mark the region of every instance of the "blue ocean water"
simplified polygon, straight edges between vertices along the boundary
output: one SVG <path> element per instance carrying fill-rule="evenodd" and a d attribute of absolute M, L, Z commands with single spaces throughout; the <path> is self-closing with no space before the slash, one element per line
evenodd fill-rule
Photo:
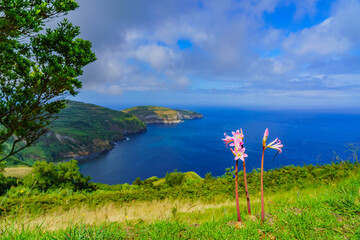
<path fill-rule="evenodd" d="M 342 156 L 346 156 L 346 142 L 360 142 L 360 114 L 340 114 L 320 113 L 313 111 L 260 111 L 223 108 L 194 108 L 189 109 L 202 113 L 206 117 L 196 120 L 188 120 L 180 124 L 164 125 L 149 125 L 146 133 L 133 136 L 128 140 L 118 143 L 113 150 L 102 156 L 80 162 L 80 171 L 87 176 L 91 176 L 93 182 L 99 182 L 108 184 L 131 183 L 138 177 L 145 179 L 153 176 L 164 177 L 166 173 L 176 169 L 183 172 L 188 171 L 194 171 L 203 177 L 207 172 L 211 172 L 215 177 L 224 174 L 226 168 L 235 165 L 234 156 L 221 140 L 225 131 L 229 134 L 236 129 L 242 128 L 245 135 L 244 146 L 249 156 L 246 160 L 247 171 L 251 171 L 255 168 L 261 168 L 262 140 L 265 128 L 269 128 L 269 142 L 278 137 L 284 145 L 283 152 L 272 161 L 276 151 L 271 149 L 266 150 L 264 166 L 266 170 L 286 165 L 320 164 L 333 162 L 334 151 Z"/>

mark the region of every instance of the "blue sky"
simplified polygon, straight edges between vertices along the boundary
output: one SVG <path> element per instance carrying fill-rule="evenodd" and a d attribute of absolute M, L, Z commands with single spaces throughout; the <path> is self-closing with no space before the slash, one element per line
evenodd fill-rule
<path fill-rule="evenodd" d="M 98 60 L 85 68 L 82 78 L 83 86 L 76 100 L 108 106 L 165 105 L 206 105 L 273 108 L 320 108 L 325 109 L 360 108 L 360 0 L 321 1 L 313 0 L 294 1 L 290 0 L 261 0 L 257 1 L 213 0 L 200 1 L 192 0 L 160 0 L 156 1 L 140 0 L 125 1 L 111 0 L 106 1 L 86 0 L 79 0 L 80 7 L 67 16 L 73 23 L 81 27 L 81 37 L 92 41 Z"/>

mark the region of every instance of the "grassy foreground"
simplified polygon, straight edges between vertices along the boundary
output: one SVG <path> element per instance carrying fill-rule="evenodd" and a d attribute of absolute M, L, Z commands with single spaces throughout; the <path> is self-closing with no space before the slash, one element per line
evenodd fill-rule
<path fill-rule="evenodd" d="M 275 181 L 273 189 L 268 183 L 268 190 L 265 195 L 266 222 L 262 225 L 260 219 L 260 196 L 256 188 L 251 192 L 252 216 L 247 215 L 245 197 L 242 197 L 241 205 L 242 225 L 235 224 L 236 217 L 235 202 L 231 195 L 227 197 L 227 193 L 214 195 L 210 198 L 192 198 L 184 193 L 183 197 L 178 195 L 161 198 L 152 197 L 145 198 L 124 200 L 124 189 L 120 191 L 118 186 L 114 186 L 105 191 L 104 187 L 92 193 L 78 193 L 86 196 L 82 198 L 77 197 L 78 205 L 70 203 L 71 197 L 63 196 L 63 202 L 59 201 L 50 208 L 56 211 L 34 212 L 27 205 L 35 204 L 42 199 L 45 208 L 46 202 L 52 195 L 54 199 L 61 193 L 41 193 L 31 196 L 20 198 L 18 211 L 3 215 L 0 221 L 0 239 L 360 239 L 360 173 L 358 164 L 341 163 L 341 164 L 319 167 L 315 167 L 312 171 L 319 172 L 323 171 L 322 179 L 313 179 L 308 174 L 298 178 L 298 185 L 294 179 L 294 184 L 290 187 L 276 187 Z M 200 192 L 205 188 L 211 188 L 212 184 L 220 185 L 226 182 L 227 175 L 217 179 L 200 180 L 197 184 L 184 185 L 171 188 L 167 187 L 162 190 L 157 187 L 145 185 L 135 186 L 130 184 L 129 188 L 135 188 L 138 194 L 154 189 L 149 196 L 153 196 L 157 192 L 166 189 L 177 192 L 188 191 L 195 188 Z M 287 167 L 281 170 L 293 176 L 296 167 L 291 168 Z M 113 198 L 112 194 L 116 194 L 121 201 L 109 200 Z M 101 196 L 103 200 L 95 204 L 96 196 Z M 324 177 L 325 170 L 330 173 Z M 131 191 L 127 189 L 127 193 L 131 195 Z M 70 207 L 66 208 L 67 203 Z M 200 194 L 195 192 L 191 194 Z"/>

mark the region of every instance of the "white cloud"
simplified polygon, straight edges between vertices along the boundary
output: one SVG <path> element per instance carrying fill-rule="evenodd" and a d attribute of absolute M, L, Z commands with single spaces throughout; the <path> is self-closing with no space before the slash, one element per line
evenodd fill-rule
<path fill-rule="evenodd" d="M 340 91 L 320 90 L 270 90 L 265 93 L 265 94 L 269 96 L 276 97 L 291 97 L 295 98 L 300 97 L 321 98 L 340 98 L 347 97 L 351 96 L 351 94 L 344 92 Z"/>
<path fill-rule="evenodd" d="M 273 72 L 278 73 L 276 74 L 281 74 L 290 71 L 293 67 L 293 65 L 291 61 L 285 62 L 286 61 L 281 61 L 271 58 L 272 59 L 268 59 L 272 62 L 273 66 Z"/>
<path fill-rule="evenodd" d="M 336 3 L 333 8 L 332 13 L 334 17 L 333 31 L 347 39 L 352 45 L 356 47 L 360 47 L 360 30 L 359 32 L 360 26 L 360 1 L 356 0 L 341 0 Z"/>
<path fill-rule="evenodd" d="M 153 67 L 158 69 L 162 69 L 172 64 L 178 57 L 178 55 L 171 49 L 167 47 L 154 44 L 152 44 L 150 45 L 139 46 L 137 50 L 136 49 L 133 55 L 133 56 L 139 59 L 148 63 Z"/>
<path fill-rule="evenodd" d="M 345 88 L 360 81 L 355 77 L 360 61 L 360 57 L 351 51 L 360 48 L 360 2 L 356 0 L 340 0 L 333 4 L 329 16 L 320 23 L 289 34 L 289 29 L 278 29 L 265 22 L 264 13 L 276 13 L 276 7 L 286 7 L 294 4 L 296 8 L 292 21 L 298 24 L 306 17 L 313 18 L 322 9 L 317 9 L 317 0 L 296 1 L 292 0 L 261 0 L 253 1 L 213 0 L 201 1 L 202 7 L 198 6 L 198 1 L 186 0 L 182 1 L 168 0 L 161 0 L 150 3 L 144 0 L 124 1 L 110 1 L 102 8 L 103 3 L 93 0 L 79 0 L 81 6 L 76 20 L 81 22 L 83 37 L 93 41 L 98 60 L 85 69 L 83 80 L 85 89 L 90 89 L 106 94 L 120 94 L 127 91 L 151 92 L 168 90 L 186 93 L 191 89 L 202 91 L 213 90 L 208 96 L 218 91 L 225 90 L 241 91 L 249 97 L 257 94 L 258 90 L 278 88 L 278 92 L 266 97 L 282 96 L 291 98 L 291 94 L 300 98 L 304 96 L 321 96 L 325 97 L 346 96 L 346 90 L 338 91 L 335 95 L 329 93 L 327 88 Z M 178 39 L 186 39 L 194 45 L 191 49 L 181 50 L 177 44 Z M 100 16 L 95 20 L 85 16 Z"/>
<path fill-rule="evenodd" d="M 351 49 L 360 47 L 360 2 L 356 0 L 341 0 L 332 6 L 331 16 L 319 24 L 302 30 L 298 32 L 290 34 L 288 38 L 285 39 L 283 45 L 285 50 L 289 53 L 297 55 L 306 55 L 308 54 L 318 56 L 342 55 L 348 53 Z"/>
<path fill-rule="evenodd" d="M 360 87 L 360 74 L 335 74 L 329 76 L 325 79 L 323 81 L 324 86 L 327 87 L 331 88 L 348 87 L 353 87 L 355 86 Z"/>
<path fill-rule="evenodd" d="M 316 55 L 341 54 L 345 53 L 349 50 L 351 46 L 349 41 L 345 38 L 339 34 L 333 31 L 333 27 L 334 21 L 332 18 L 328 18 L 320 24 L 314 27 L 307 29 L 302 30 L 300 33 L 294 33 L 289 36 L 289 38 L 284 41 L 284 48 L 289 52 L 291 52 L 297 55 L 315 54 Z"/>
<path fill-rule="evenodd" d="M 123 89 L 120 86 L 116 85 L 105 86 L 105 85 L 100 86 L 96 85 L 91 85 L 93 86 L 88 86 L 87 89 L 90 90 L 97 92 L 99 92 L 105 95 L 118 96 L 122 94 L 123 93 Z"/>
<path fill-rule="evenodd" d="M 112 85 L 107 89 L 107 93 L 111 95 L 120 95 L 123 91 L 121 87 L 117 85 Z"/>

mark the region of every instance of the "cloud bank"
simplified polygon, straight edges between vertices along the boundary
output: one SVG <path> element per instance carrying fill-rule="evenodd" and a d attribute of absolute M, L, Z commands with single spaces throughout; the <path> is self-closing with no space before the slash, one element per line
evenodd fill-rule
<path fill-rule="evenodd" d="M 206 104 L 250 106 L 277 106 L 360 107 L 360 8 L 360 2 L 356 0 L 342 0 L 329 2 L 326 6 L 322 1 L 263 0 L 255 1 L 214 0 L 202 1 L 186 0 L 182 1 L 170 0 L 149 1 L 145 0 L 117 1 L 78 0 L 81 7 L 67 16 L 74 24 L 81 26 L 81 37 L 92 41 L 98 60 L 86 68 L 82 78 L 83 84 L 82 96 L 96 94 L 98 101 L 109 101 L 109 95 L 116 102 L 128 102 L 130 93 L 136 96 L 137 104 L 151 104 L 163 101 L 175 104 Z"/>

